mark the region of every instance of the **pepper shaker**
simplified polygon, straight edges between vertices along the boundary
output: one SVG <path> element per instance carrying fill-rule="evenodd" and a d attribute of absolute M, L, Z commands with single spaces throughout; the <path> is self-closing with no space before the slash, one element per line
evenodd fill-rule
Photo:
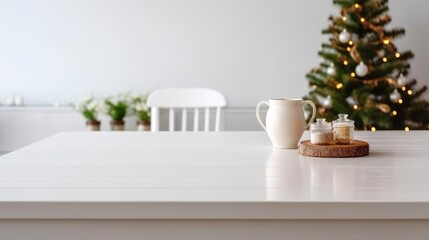
<path fill-rule="evenodd" d="M 336 144 L 351 144 L 353 140 L 354 136 L 354 121 L 347 118 L 349 114 L 339 114 L 339 119 L 333 121 L 334 136 L 334 140 Z"/>

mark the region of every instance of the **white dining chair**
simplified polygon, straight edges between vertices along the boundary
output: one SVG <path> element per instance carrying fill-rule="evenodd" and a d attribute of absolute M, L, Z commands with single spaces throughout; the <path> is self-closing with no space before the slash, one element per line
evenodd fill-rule
<path fill-rule="evenodd" d="M 151 109 L 151 131 L 159 131 L 160 115 L 160 109 L 169 109 L 169 131 L 175 131 L 175 110 L 181 110 L 182 114 L 181 131 L 187 131 L 187 124 L 188 110 L 193 109 L 194 113 L 193 127 L 193 131 L 199 131 L 199 121 L 200 110 L 204 110 L 204 131 L 210 131 L 210 113 L 211 109 L 215 109 L 216 113 L 215 118 L 214 131 L 219 131 L 221 114 L 221 108 L 226 106 L 226 100 L 222 93 L 215 90 L 206 88 L 169 88 L 155 91 L 148 97 L 147 104 Z"/>

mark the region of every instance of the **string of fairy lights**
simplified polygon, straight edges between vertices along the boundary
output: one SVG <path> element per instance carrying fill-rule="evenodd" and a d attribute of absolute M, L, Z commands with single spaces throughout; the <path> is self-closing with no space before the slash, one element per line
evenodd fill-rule
<path fill-rule="evenodd" d="M 357 49 L 357 39 L 353 39 L 353 35 L 344 28 L 339 34 L 336 34 L 338 40 L 342 45 L 341 47 L 347 51 L 350 55 L 351 59 L 358 63 L 353 71 L 349 73 L 350 78 L 355 81 L 357 77 L 363 78 L 367 75 L 374 70 L 371 64 L 367 65 L 362 59 Z M 393 92 L 389 95 L 389 99 L 394 103 L 403 104 L 404 100 L 398 88 L 405 94 L 412 95 L 413 93 L 412 89 L 407 89 L 406 85 L 410 82 L 402 73 L 395 79 L 388 77 L 373 79 L 365 79 L 365 83 L 374 85 L 375 86 L 381 81 L 387 82 L 394 88 Z M 401 53 L 397 52 L 395 47 L 393 46 L 392 39 L 384 36 L 384 31 L 380 26 L 375 26 L 363 17 L 359 18 L 361 24 L 368 28 L 373 30 L 378 34 L 381 41 L 385 46 L 395 50 L 393 56 L 386 56 L 385 51 L 378 51 L 381 62 L 386 63 L 390 61 L 399 60 L 401 57 Z M 338 90 L 344 87 L 343 83 L 337 81 L 333 78 L 337 73 L 334 63 L 331 63 L 326 69 L 327 76 L 329 77 L 325 80 L 332 83 Z M 348 20 L 346 14 L 349 13 L 362 11 L 362 6 L 359 4 L 355 4 L 351 8 L 341 11 L 340 17 L 343 22 L 347 22 Z M 398 116 L 398 111 L 385 104 L 380 103 L 375 105 L 379 109 L 385 113 L 389 113 L 393 116 Z M 366 107 L 364 103 L 362 107 L 350 96 L 347 101 L 355 111 Z M 322 106 L 326 108 L 332 108 L 333 105 L 331 96 L 329 95 L 325 98 L 321 99 Z M 343 65 L 347 66 L 351 64 L 347 58 L 341 59 Z M 373 125 L 369 130 L 374 131 L 378 130 Z M 403 131 L 410 131 L 410 127 L 406 126 Z M 313 90 L 317 89 L 317 85 L 312 85 Z"/>

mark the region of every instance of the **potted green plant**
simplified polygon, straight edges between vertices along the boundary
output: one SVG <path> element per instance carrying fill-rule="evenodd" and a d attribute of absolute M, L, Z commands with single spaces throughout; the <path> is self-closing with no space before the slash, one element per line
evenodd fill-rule
<path fill-rule="evenodd" d="M 133 114 L 137 117 L 137 130 L 140 131 L 150 131 L 150 110 L 148 106 L 147 105 L 147 100 L 148 94 L 136 94 L 132 96 L 131 102 L 131 106 Z"/>
<path fill-rule="evenodd" d="M 99 131 L 101 123 L 98 119 L 98 114 L 100 111 L 100 104 L 98 100 L 92 97 L 88 98 L 85 98 L 81 101 L 76 104 L 75 105 L 76 110 L 80 112 L 86 120 L 86 130 L 89 131 Z"/>
<path fill-rule="evenodd" d="M 105 102 L 106 114 L 111 117 L 111 130 L 114 131 L 124 131 L 125 129 L 125 124 L 124 119 L 127 115 L 129 106 L 129 102 L 128 95 L 126 94 L 120 94 L 116 96 L 110 96 L 105 99 L 104 104 Z"/>

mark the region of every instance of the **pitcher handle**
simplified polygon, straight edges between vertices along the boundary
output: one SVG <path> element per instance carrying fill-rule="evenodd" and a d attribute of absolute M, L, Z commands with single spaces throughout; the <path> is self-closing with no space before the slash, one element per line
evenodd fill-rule
<path fill-rule="evenodd" d="M 263 123 L 260 117 L 259 111 L 261 106 L 264 104 L 268 106 L 268 107 L 270 106 L 268 101 L 261 101 L 257 104 L 256 109 L 256 117 L 260 125 L 262 126 L 264 130 L 266 130 L 266 126 Z"/>
<path fill-rule="evenodd" d="M 307 129 L 310 123 L 312 123 L 314 121 L 316 114 L 316 107 L 314 103 L 312 101 L 308 100 L 304 100 L 303 103 L 303 105 L 308 104 L 312 107 L 312 115 L 309 122 L 305 125 L 304 129 Z"/>

